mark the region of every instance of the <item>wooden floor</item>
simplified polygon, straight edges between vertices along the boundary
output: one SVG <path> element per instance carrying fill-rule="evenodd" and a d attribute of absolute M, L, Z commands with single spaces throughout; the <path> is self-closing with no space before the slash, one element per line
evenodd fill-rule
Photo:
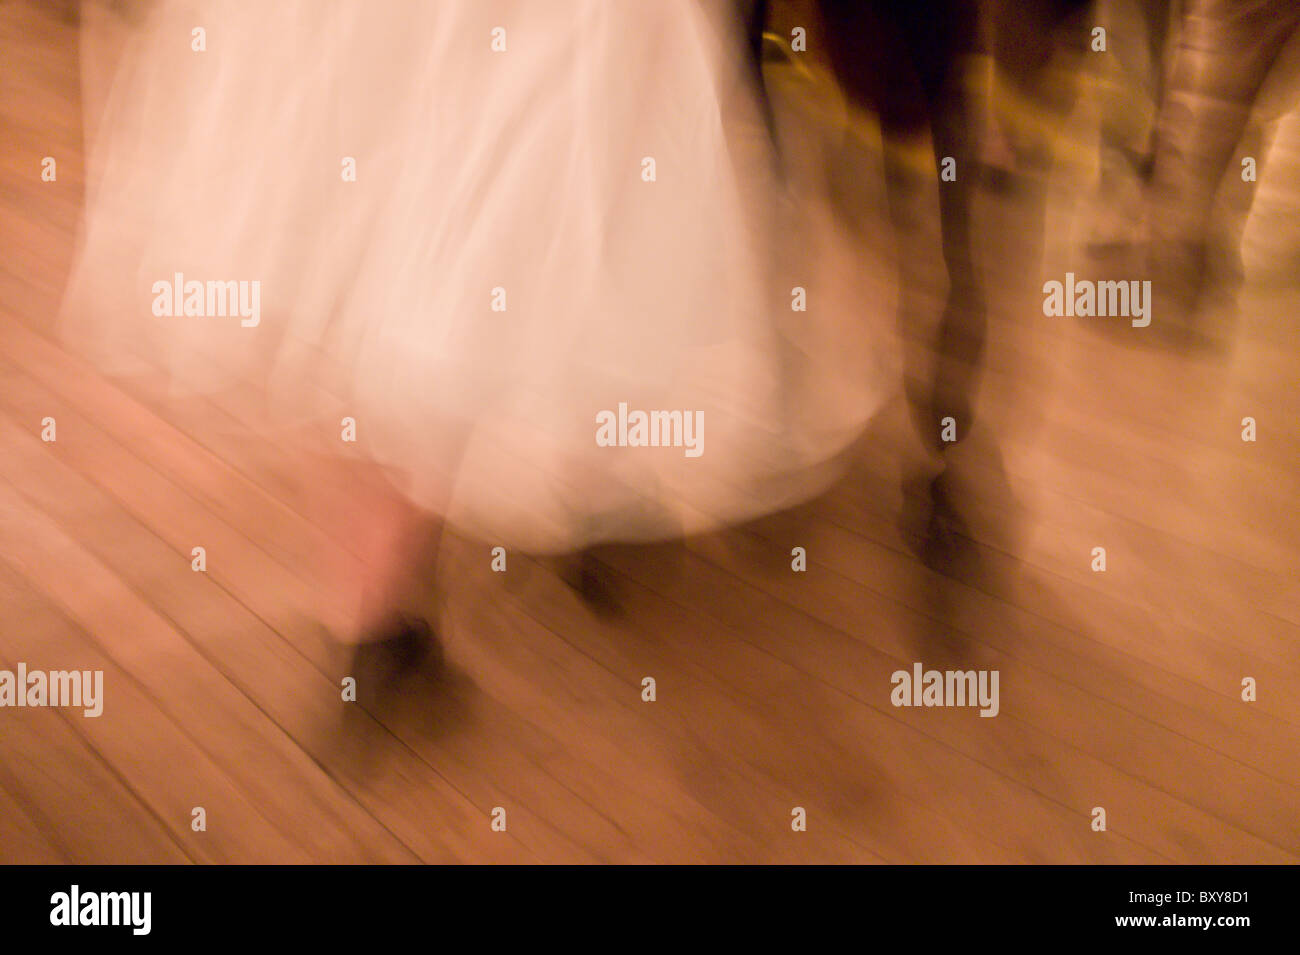
<path fill-rule="evenodd" d="M 512 553 L 507 574 L 493 574 L 484 545 L 455 539 L 442 552 L 446 670 L 369 709 L 339 700 L 340 653 L 311 614 L 328 597 L 316 568 L 323 554 L 348 555 L 282 500 L 279 476 L 236 440 L 196 442 L 181 409 L 164 409 L 118 388 L 60 347 L 52 332 L 84 190 L 75 27 L 32 3 L 5 2 L 0 19 L 0 668 L 102 668 L 108 701 L 100 719 L 57 708 L 0 709 L 0 862 L 959 862 L 1028 863 L 1295 862 L 1300 859 L 1300 415 L 1296 330 L 1298 233 L 1247 231 L 1247 282 L 1230 353 L 1182 355 L 1092 333 L 1084 320 L 1046 319 L 1013 197 L 985 201 L 990 288 L 995 290 L 978 432 L 960 445 L 958 461 L 977 559 L 939 575 L 915 559 L 899 529 L 902 478 L 921 458 L 902 403 L 894 402 L 858 449 L 850 475 L 816 502 L 686 544 L 601 551 L 621 612 L 594 614 L 545 562 Z M 889 674 L 913 664 L 999 670 L 1001 714 L 982 720 L 972 708 L 893 708 Z M 1285 221 L 1300 199 L 1300 136 L 1281 136 L 1262 180 L 1252 223 Z M 207 546 L 208 572 L 190 570 L 195 543 Z M 40 181 L 45 155 L 58 156 L 58 181 Z M 807 572 L 791 572 L 794 546 L 807 548 Z M 1258 421 L 1258 442 L 1241 440 L 1244 416 Z M 1241 700 L 1242 678 L 1257 680 L 1258 701 Z M 44 417 L 57 419 L 57 441 L 40 440 Z M 657 701 L 641 701 L 643 677 L 657 680 Z M 1090 569 L 1096 546 L 1107 548 L 1106 572 Z M 793 807 L 806 809 L 807 831 L 792 830 Z M 506 832 L 491 828 L 495 806 L 506 810 Z M 1106 831 L 1093 831 L 1093 807 L 1105 808 Z M 192 809 L 202 806 L 207 830 L 192 831 Z"/>

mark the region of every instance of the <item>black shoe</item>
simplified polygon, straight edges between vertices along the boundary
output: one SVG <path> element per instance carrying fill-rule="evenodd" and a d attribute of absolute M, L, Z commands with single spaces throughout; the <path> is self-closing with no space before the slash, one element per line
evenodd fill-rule
<path fill-rule="evenodd" d="M 435 633 L 429 623 L 421 617 L 399 615 L 381 629 L 377 637 L 357 645 L 354 650 L 349 674 L 356 680 L 358 702 L 372 702 L 418 671 L 431 657 L 436 661 L 441 660 L 441 649 Z"/>
<path fill-rule="evenodd" d="M 610 581 L 607 569 L 595 557 L 592 550 L 588 547 L 569 559 L 561 572 L 561 578 L 578 594 L 589 609 L 599 617 L 615 617 L 620 615 L 622 609 L 620 599 Z"/>
<path fill-rule="evenodd" d="M 924 539 L 921 544 L 920 557 L 926 566 L 937 573 L 956 577 L 970 574 L 979 563 L 979 555 L 972 536 L 953 498 L 950 487 L 951 482 L 945 471 L 936 477 L 930 485 L 929 504 L 930 511 Z"/>

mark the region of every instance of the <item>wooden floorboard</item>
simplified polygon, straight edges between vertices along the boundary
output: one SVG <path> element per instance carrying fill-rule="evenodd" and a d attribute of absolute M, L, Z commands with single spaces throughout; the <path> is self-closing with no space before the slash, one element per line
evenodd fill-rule
<path fill-rule="evenodd" d="M 339 691 L 350 651 L 335 638 L 349 611 L 331 576 L 361 566 L 352 544 L 306 510 L 295 493 L 308 469 L 243 435 L 257 397 L 233 392 L 168 404 L 141 382 L 110 380 L 57 337 L 56 317 L 85 190 L 75 26 L 32 2 L 0 3 L 0 668 L 103 669 L 107 700 L 102 717 L 42 707 L 0 708 L 0 862 L 884 862 L 1300 862 L 1300 453 L 1295 283 L 1247 283 L 1231 352 L 1189 355 L 1136 347 L 1042 312 L 1023 273 L 1034 242 L 1012 229 L 983 251 L 993 297 L 977 427 L 953 454 L 962 488 L 970 558 L 939 573 L 918 560 L 907 532 L 923 452 L 901 400 L 890 402 L 850 454 L 846 475 L 812 502 L 681 543 L 601 547 L 596 555 L 613 608 L 598 613 L 564 583 L 565 561 L 511 552 L 507 573 L 492 572 L 488 544 L 448 533 L 423 610 L 439 620 L 446 663 L 385 698 L 345 704 Z M 913 664 L 1000 671 L 1001 713 L 984 720 L 973 710 L 892 707 L 889 675 Z M 1017 197 L 982 196 L 987 223 L 1022 221 L 1030 209 Z M 1259 202 L 1295 201 L 1293 181 L 1261 187 Z M 923 357 L 929 330 L 908 328 L 903 345 Z M 59 156 L 58 182 L 40 182 L 41 156 Z M 1259 442 L 1241 441 L 1240 419 L 1258 419 Z M 1258 680 L 1259 700 L 1242 702 L 1242 677 Z M 1107 571 L 1092 571 L 1092 547 L 1107 547 Z M 793 547 L 807 549 L 807 571 L 791 571 Z M 808 831 L 791 831 L 793 808 L 807 810 Z M 57 441 L 40 439 L 44 417 L 57 419 Z M 192 547 L 207 549 L 206 571 L 191 569 Z M 1107 809 L 1107 831 L 1090 827 L 1095 806 Z M 1294 123 L 1275 149 L 1296 153 Z M 657 700 L 642 701 L 643 678 L 656 679 Z M 495 809 L 506 810 L 506 832 L 491 829 Z"/>

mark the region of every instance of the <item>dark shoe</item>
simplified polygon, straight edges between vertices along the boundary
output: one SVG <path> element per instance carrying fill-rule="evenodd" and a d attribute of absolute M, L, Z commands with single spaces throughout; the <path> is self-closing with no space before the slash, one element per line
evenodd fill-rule
<path fill-rule="evenodd" d="M 919 557 L 926 566 L 937 573 L 958 577 L 971 573 L 979 564 L 979 555 L 972 536 L 954 500 L 950 487 L 951 480 L 945 471 L 934 479 L 929 488 L 929 500 L 930 510 L 924 539 L 921 544 Z"/>
<path fill-rule="evenodd" d="M 609 577 L 609 571 L 595 557 L 592 549 L 587 548 L 570 558 L 561 572 L 561 577 L 581 598 L 590 610 L 602 617 L 614 617 L 621 613 L 621 603 Z"/>
<path fill-rule="evenodd" d="M 356 679 L 357 701 L 364 703 L 374 701 L 420 670 L 423 665 L 432 658 L 435 662 L 441 660 L 441 648 L 431 625 L 424 618 L 399 615 L 383 628 L 376 638 L 357 645 L 354 650 L 349 675 Z"/>

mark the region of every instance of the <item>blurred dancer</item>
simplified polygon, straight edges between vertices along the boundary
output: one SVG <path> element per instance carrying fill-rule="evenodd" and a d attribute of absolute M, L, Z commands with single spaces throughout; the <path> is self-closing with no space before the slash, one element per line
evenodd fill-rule
<path fill-rule="evenodd" d="M 1014 158 L 1009 173 L 1018 176 L 1044 176 L 1051 169 L 1057 126 L 1073 108 L 1078 91 L 1077 68 L 1059 69 L 1056 61 L 1062 52 L 1083 50 L 1088 34 L 1081 17 L 1093 6 L 1092 0 L 980 0 L 983 40 L 995 67 L 991 105 L 1016 111 L 1019 122 L 1002 124 L 990 119 L 991 132 L 1009 140 L 1008 147 Z"/>
<path fill-rule="evenodd" d="M 986 297 L 975 256 L 973 206 L 980 179 L 998 153 L 999 182 L 1028 182 L 1038 197 L 1030 201 L 1031 233 L 1041 228 L 1046 175 L 1051 166 L 1055 125 L 1063 121 L 1074 101 L 1077 83 L 1073 70 L 1053 70 L 1053 61 L 1089 0 L 948 0 L 927 4 L 893 0 L 818 0 L 834 70 L 848 97 L 879 117 L 890 217 L 897 241 L 901 289 L 900 328 L 929 328 L 934 283 L 926 224 L 919 219 L 917 197 L 937 185 L 942 259 L 947 282 L 932 346 L 912 353 L 906 379 L 908 402 L 919 434 L 938 463 L 938 472 L 909 478 L 909 485 L 924 485 L 929 510 L 921 522 L 904 515 L 905 533 L 915 541 L 920 525 L 920 554 L 932 566 L 949 566 L 969 555 L 952 448 L 972 431 L 986 336 Z M 996 70 L 992 96 L 982 94 L 970 75 L 973 61 L 981 52 L 990 55 Z M 994 107 L 1007 105 L 1051 120 L 1009 128 L 996 120 Z M 911 160 L 910 148 L 929 139 L 925 167 Z"/>
<path fill-rule="evenodd" d="M 965 437 L 973 422 L 976 383 L 984 345 L 986 317 L 985 296 L 974 261 L 971 226 L 971 209 L 975 180 L 973 110 L 961 70 L 979 43 L 976 0 L 949 0 L 929 6 L 900 0 L 819 0 L 832 65 L 847 97 L 879 117 L 884 149 L 884 166 L 890 217 L 897 238 L 900 273 L 900 329 L 927 325 L 930 249 L 917 247 L 916 237 L 925 233 L 917 219 L 916 197 L 939 178 L 940 163 L 951 162 L 956 178 L 939 182 L 940 228 L 948 285 L 939 324 L 932 366 L 905 369 L 905 385 L 915 424 L 927 447 L 942 460 L 947 443 L 941 437 L 941 418 L 954 417 L 958 436 Z M 941 462 L 939 475 L 928 482 L 930 510 L 922 553 L 942 561 L 955 544 L 954 534 L 961 525 Z M 928 135 L 932 165 L 924 170 L 909 161 L 908 146 Z"/>
<path fill-rule="evenodd" d="M 773 202 L 773 163 L 737 9 L 730 3 L 485 0 L 440 3 L 289 0 L 266 6 L 174 0 L 151 6 L 112 78 L 102 123 L 91 117 L 91 175 L 81 252 L 64 307 L 65 333 L 116 372 L 166 376 L 174 393 L 237 394 L 261 406 L 241 423 L 305 464 L 304 497 L 331 484 L 346 487 L 352 503 L 319 518 L 363 558 L 366 579 L 340 579 L 358 608 L 340 638 L 384 643 L 405 664 L 419 658 L 424 627 L 399 615 L 418 579 L 418 560 L 447 522 L 490 545 L 561 554 L 607 540 L 644 541 L 678 537 L 785 506 L 822 489 L 836 473 L 835 461 L 883 399 L 870 322 L 827 331 L 844 275 L 816 222 Z M 210 282 L 260 283 L 257 321 L 205 311 L 204 292 Z M 791 324 L 791 286 L 814 286 L 825 307 Z M 785 372 L 791 353 L 816 366 L 815 387 L 792 394 Z M 649 415 L 667 432 L 645 434 Z"/>
<path fill-rule="evenodd" d="M 1141 219 L 1141 203 L 1151 179 L 1154 160 L 1157 109 L 1164 97 L 1165 50 L 1171 17 L 1170 0 L 1103 0 L 1098 4 L 1097 21 L 1106 25 L 1108 50 L 1113 56 L 1099 61 L 1100 154 L 1097 193 L 1092 202 L 1095 216 L 1087 237 L 1088 253 L 1103 256 L 1110 245 L 1135 242 Z"/>
<path fill-rule="evenodd" d="M 1256 99 L 1273 64 L 1300 22 L 1300 5 L 1290 0 L 1186 0 L 1167 87 L 1158 112 L 1153 176 L 1146 216 L 1148 266 L 1156 290 L 1174 307 L 1173 318 L 1162 324 L 1164 333 L 1179 344 L 1206 343 L 1195 319 L 1209 273 L 1210 222 L 1216 192 L 1236 153 Z M 1240 279 L 1239 237 L 1229 238 L 1228 278 Z"/>

